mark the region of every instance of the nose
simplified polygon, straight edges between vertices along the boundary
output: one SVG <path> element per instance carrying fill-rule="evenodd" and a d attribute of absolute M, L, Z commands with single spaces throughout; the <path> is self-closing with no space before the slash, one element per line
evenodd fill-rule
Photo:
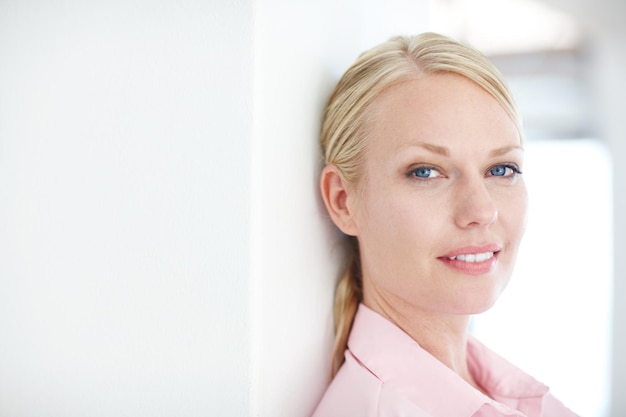
<path fill-rule="evenodd" d="M 498 208 L 494 199 L 483 178 L 467 181 L 460 185 L 455 202 L 455 222 L 459 228 L 480 227 L 486 227 L 496 222 L 498 218 Z"/>

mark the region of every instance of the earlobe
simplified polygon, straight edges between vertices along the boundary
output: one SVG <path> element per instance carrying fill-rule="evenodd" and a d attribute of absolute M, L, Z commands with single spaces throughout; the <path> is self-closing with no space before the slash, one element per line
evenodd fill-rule
<path fill-rule="evenodd" d="M 356 236 L 356 229 L 354 223 L 354 215 L 351 200 L 352 195 L 348 185 L 335 165 L 326 165 L 322 171 L 320 179 L 320 183 L 321 193 L 328 212 L 335 225 L 344 233 L 352 236 Z"/>

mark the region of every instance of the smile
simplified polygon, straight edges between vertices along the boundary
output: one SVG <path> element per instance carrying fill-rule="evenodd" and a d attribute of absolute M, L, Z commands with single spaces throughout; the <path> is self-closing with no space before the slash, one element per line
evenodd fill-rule
<path fill-rule="evenodd" d="M 501 244 L 494 243 L 477 246 L 468 246 L 456 249 L 438 258 L 441 261 L 448 267 L 456 271 L 461 273 L 475 276 L 487 274 L 493 271 L 497 264 L 500 252 L 502 248 Z"/>
<path fill-rule="evenodd" d="M 454 260 L 466 262 L 470 263 L 483 262 L 494 257 L 494 252 L 482 252 L 484 253 L 470 254 L 461 254 L 454 256 L 448 257 L 449 260 Z"/>

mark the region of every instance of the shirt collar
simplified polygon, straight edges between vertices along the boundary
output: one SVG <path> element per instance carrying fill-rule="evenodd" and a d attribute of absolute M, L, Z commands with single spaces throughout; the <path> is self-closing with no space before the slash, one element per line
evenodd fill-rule
<path fill-rule="evenodd" d="M 434 357 L 397 326 L 361 303 L 358 309 L 348 342 L 348 348 L 355 358 L 387 386 L 393 389 L 433 415 L 471 416 L 483 406 L 491 406 L 513 415 L 517 414 L 511 409 L 516 409 L 530 416 L 541 416 L 541 405 L 548 388 L 543 385 L 488 349 L 472 337 L 468 342 L 468 365 L 477 382 L 498 401 L 493 400 L 472 387 L 454 372 Z"/>
<path fill-rule="evenodd" d="M 470 371 L 478 383 L 487 389 L 491 396 L 497 401 L 521 412 L 528 416 L 541 416 L 543 399 L 549 393 L 549 388 L 489 349 L 471 336 L 468 342 L 468 364 Z"/>

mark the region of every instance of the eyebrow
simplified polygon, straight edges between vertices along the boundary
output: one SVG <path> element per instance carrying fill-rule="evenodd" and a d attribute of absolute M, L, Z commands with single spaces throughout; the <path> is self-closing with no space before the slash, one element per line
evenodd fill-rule
<path fill-rule="evenodd" d="M 421 147 L 433 153 L 434 153 L 447 157 L 449 157 L 450 153 L 448 149 L 448 148 L 441 146 L 425 143 L 419 143 L 417 146 Z"/>
<path fill-rule="evenodd" d="M 499 148 L 496 149 L 490 152 L 490 156 L 493 157 L 501 156 L 515 150 L 524 151 L 523 147 L 519 145 L 515 145 L 511 146 L 507 146 Z"/>
<path fill-rule="evenodd" d="M 447 147 L 426 143 L 420 143 L 415 146 L 423 148 L 433 153 L 438 154 L 442 156 L 449 157 L 451 153 Z M 490 157 L 495 157 L 504 155 L 512 151 L 517 150 L 524 151 L 523 147 L 519 145 L 512 145 L 499 148 L 493 150 L 489 153 Z"/>

